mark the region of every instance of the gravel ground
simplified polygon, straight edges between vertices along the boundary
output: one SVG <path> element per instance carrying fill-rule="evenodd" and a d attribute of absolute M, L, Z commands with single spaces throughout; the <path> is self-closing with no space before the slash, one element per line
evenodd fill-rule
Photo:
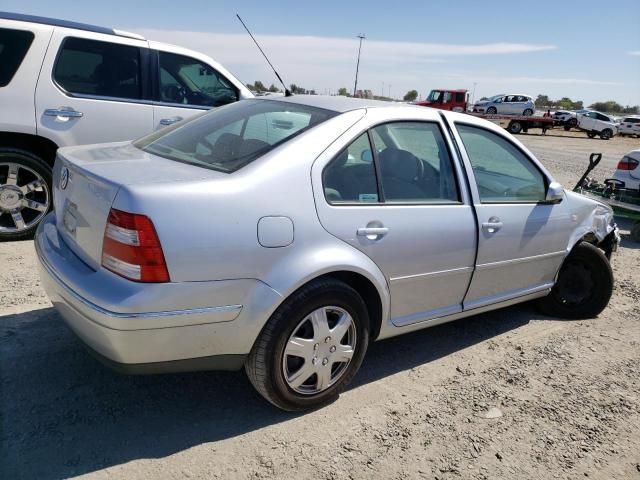
<path fill-rule="evenodd" d="M 617 284 L 610 306 L 593 321 L 562 321 L 542 316 L 528 303 L 373 344 L 352 387 L 334 404 L 309 414 L 293 415 L 274 410 L 254 392 L 243 373 L 203 373 L 138 377 L 121 376 L 105 369 L 89 356 L 55 313 L 39 285 L 33 245 L 30 241 L 0 244 L 0 479 L 51 479 L 79 476 L 95 478 L 171 478 L 470 479 L 640 479 L 640 245 L 630 241 L 623 223 L 623 244 L 613 262 Z M 574 186 L 592 150 L 605 154 L 597 178 L 609 177 L 622 154 L 640 145 L 640 139 L 589 140 L 582 135 L 547 134 L 518 136 L 568 188 Z"/>

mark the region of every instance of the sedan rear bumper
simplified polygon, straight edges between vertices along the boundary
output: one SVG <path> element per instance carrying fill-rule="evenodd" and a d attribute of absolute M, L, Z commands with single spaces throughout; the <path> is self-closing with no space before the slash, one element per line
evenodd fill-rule
<path fill-rule="evenodd" d="M 55 214 L 50 214 L 39 226 L 35 241 L 43 286 L 55 307 L 75 334 L 106 364 L 131 373 L 240 368 L 263 324 L 280 298 L 279 294 L 262 282 L 252 279 L 154 284 L 143 284 L 129 281 L 103 269 L 93 270 L 80 260 L 58 234 L 55 224 Z"/>

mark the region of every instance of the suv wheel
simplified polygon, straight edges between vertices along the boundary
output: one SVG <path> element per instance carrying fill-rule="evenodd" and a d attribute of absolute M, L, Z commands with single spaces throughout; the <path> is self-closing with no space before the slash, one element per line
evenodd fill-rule
<path fill-rule="evenodd" d="M 596 134 L 596 132 L 587 132 L 587 136 L 592 139 L 595 138 Z"/>
<path fill-rule="evenodd" d="M 530 116 L 534 114 L 532 113 L 534 113 L 532 109 L 525 109 L 523 113 L 524 116 Z"/>
<path fill-rule="evenodd" d="M 347 284 L 333 279 L 325 279 L 310 283 L 289 297 L 274 313 L 259 336 L 245 364 L 245 369 L 251 382 L 261 395 L 274 405 L 288 411 L 304 410 L 318 407 L 334 400 L 345 388 L 359 369 L 367 349 L 369 338 L 369 319 L 365 303 L 357 292 Z"/>
<path fill-rule="evenodd" d="M 497 114 L 497 109 L 494 107 L 489 107 L 486 111 L 487 114 Z"/>
<path fill-rule="evenodd" d="M 608 303 L 613 291 L 613 276 L 610 264 L 602 251 L 589 243 L 583 242 L 575 246 L 564 262 L 559 272 L 557 280 L 549 295 L 539 300 L 539 305 L 545 314 L 571 319 L 579 319 L 594 318 L 604 310 Z"/>
<path fill-rule="evenodd" d="M 23 150 L 7 148 L 0 148 L 0 240 L 17 240 L 31 237 L 35 231 L 38 224 L 51 208 L 51 171 L 49 167 L 42 159 L 31 153 Z"/>
<path fill-rule="evenodd" d="M 604 140 L 609 140 L 612 136 L 612 130 L 608 129 L 604 129 L 600 134 L 600 138 Z"/>

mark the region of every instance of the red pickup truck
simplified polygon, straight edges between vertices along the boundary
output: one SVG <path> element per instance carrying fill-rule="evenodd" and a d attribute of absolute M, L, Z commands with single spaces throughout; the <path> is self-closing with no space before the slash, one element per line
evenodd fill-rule
<path fill-rule="evenodd" d="M 424 101 L 415 102 L 416 105 L 424 106 L 446 110 L 461 112 L 466 112 L 469 98 L 469 92 L 465 89 L 457 89 L 453 90 L 449 89 L 434 89 L 429 94 Z"/>

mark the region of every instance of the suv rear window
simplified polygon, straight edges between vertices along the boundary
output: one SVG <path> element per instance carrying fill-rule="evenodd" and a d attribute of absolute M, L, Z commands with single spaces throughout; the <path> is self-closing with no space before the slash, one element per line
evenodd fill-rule
<path fill-rule="evenodd" d="M 0 28 L 0 88 L 8 85 L 18 69 L 34 39 L 34 33 L 29 31 Z"/>
<path fill-rule="evenodd" d="M 73 94 L 129 99 L 140 99 L 142 95 L 141 86 L 140 48 L 126 45 L 76 38 L 67 38 L 60 51 L 54 69 L 54 80 L 66 91 Z"/>
<path fill-rule="evenodd" d="M 135 142 L 135 146 L 147 152 L 169 159 L 227 173 L 234 172 L 296 136 L 336 115 L 333 111 L 281 101 L 265 100 L 247 100 L 220 107 L 185 123 L 180 123 L 147 136 Z"/>

